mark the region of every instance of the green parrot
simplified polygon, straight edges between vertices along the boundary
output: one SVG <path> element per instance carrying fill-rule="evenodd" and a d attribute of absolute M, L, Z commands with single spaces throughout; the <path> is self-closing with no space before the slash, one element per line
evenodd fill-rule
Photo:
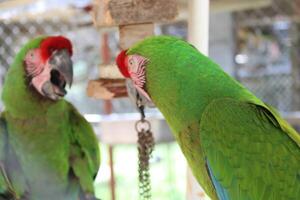
<path fill-rule="evenodd" d="M 63 99 L 66 93 L 65 86 L 72 84 L 73 73 L 71 57 L 72 53 L 72 44 L 68 39 L 62 36 L 42 36 L 29 41 L 18 53 L 5 78 L 2 96 L 5 108 L 0 120 L 0 200 L 88 200 L 95 199 L 94 194 L 93 182 L 99 168 L 100 160 L 98 141 L 91 126 L 72 105 Z"/>
<path fill-rule="evenodd" d="M 117 64 L 122 74 L 129 79 L 140 95 L 145 97 L 153 102 L 163 114 L 183 152 L 197 180 L 212 200 L 300 200 L 300 136 L 278 113 L 275 109 L 260 100 L 239 83 L 223 71 L 218 65 L 202 54 L 195 48 L 186 42 L 171 36 L 154 36 L 141 41 L 129 49 L 121 52 L 116 59 Z"/>

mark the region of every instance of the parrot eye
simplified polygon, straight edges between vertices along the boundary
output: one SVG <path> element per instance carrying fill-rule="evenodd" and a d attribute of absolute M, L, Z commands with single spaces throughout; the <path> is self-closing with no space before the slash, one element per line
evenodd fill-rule
<path fill-rule="evenodd" d="M 30 50 L 27 57 L 31 59 L 34 59 L 35 56 L 34 51 Z"/>
<path fill-rule="evenodd" d="M 136 64 L 134 58 L 132 57 L 130 57 L 128 61 L 128 67 L 130 71 L 134 72 L 138 69 L 135 68 L 138 68 L 134 65 Z"/>
<path fill-rule="evenodd" d="M 133 65 L 133 60 L 131 58 L 129 61 L 130 66 L 131 65 Z"/>
<path fill-rule="evenodd" d="M 27 61 L 35 62 L 36 58 L 36 54 L 34 50 L 30 50 L 27 54 L 25 58 Z"/>

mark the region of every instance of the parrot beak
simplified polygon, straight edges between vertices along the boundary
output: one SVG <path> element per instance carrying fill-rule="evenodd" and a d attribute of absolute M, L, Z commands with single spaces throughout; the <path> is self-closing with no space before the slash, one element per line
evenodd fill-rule
<path fill-rule="evenodd" d="M 70 88 L 72 86 L 73 78 L 73 64 L 70 56 L 67 50 L 65 49 L 62 50 L 56 51 L 52 54 L 49 64 L 50 63 L 52 67 L 51 76 L 53 72 L 54 74 L 50 77 L 55 79 L 57 75 L 62 75 L 66 84 L 68 84 Z M 58 72 L 60 74 L 55 74 Z"/>
<path fill-rule="evenodd" d="M 58 50 L 54 51 L 48 61 L 48 65 L 50 69 L 50 80 L 47 81 L 43 84 L 42 89 L 42 93 L 46 96 L 53 100 L 57 100 L 66 95 L 68 93 L 65 89 L 66 84 L 68 84 L 70 88 L 71 87 L 73 79 L 73 66 L 70 54 L 69 53 L 66 49 L 60 49 L 62 50 Z"/>

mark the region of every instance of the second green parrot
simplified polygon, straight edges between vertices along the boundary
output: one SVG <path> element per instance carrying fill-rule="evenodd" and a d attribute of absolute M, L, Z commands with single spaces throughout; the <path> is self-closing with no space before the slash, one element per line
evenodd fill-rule
<path fill-rule="evenodd" d="M 132 82 L 138 93 L 154 103 L 163 114 L 183 152 L 197 180 L 212 200 L 300 200 L 300 136 L 274 109 L 260 100 L 239 83 L 227 74 L 214 62 L 202 54 L 190 44 L 174 37 L 166 36 L 154 36 L 141 41 L 129 49 L 120 53 L 116 60 L 121 73 Z"/>
<path fill-rule="evenodd" d="M 6 76 L 2 97 L 5 107 L 0 120 L 0 200 L 89 200 L 96 199 L 94 195 L 93 181 L 98 171 L 100 160 L 98 142 L 90 124 L 80 114 L 73 106 L 62 98 L 66 93 L 65 86 L 72 83 L 73 73 L 71 57 L 72 53 L 72 44 L 68 39 L 62 36 L 37 37 L 28 42 L 18 53 Z"/>

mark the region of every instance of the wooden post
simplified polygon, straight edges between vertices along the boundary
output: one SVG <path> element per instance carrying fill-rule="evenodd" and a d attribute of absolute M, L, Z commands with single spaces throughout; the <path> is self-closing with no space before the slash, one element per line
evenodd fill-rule
<path fill-rule="evenodd" d="M 109 145 L 108 150 L 109 148 L 109 156 L 110 174 L 110 184 L 111 196 L 111 200 L 115 200 L 116 199 L 115 186 L 116 185 L 114 169 L 113 150 L 113 145 Z M 103 33 L 102 36 L 102 43 L 100 51 L 100 53 L 102 60 L 103 64 L 107 64 L 110 63 L 111 57 L 111 52 L 108 43 L 108 35 L 107 33 Z M 112 104 L 111 100 L 104 99 L 104 114 L 106 114 L 108 115 L 112 113 Z"/>
<path fill-rule="evenodd" d="M 116 185 L 114 171 L 114 162 L 113 157 L 114 159 L 113 154 L 114 156 L 113 151 L 113 145 L 110 145 L 108 146 L 109 150 L 109 157 L 110 173 L 110 182 L 111 196 L 111 200 L 116 200 L 116 196 L 115 189 Z"/>
<path fill-rule="evenodd" d="M 190 0 L 189 3 L 189 8 L 188 29 L 188 38 L 189 42 L 193 44 L 197 49 L 205 55 L 208 55 L 209 29 L 209 0 Z"/>
<path fill-rule="evenodd" d="M 208 55 L 208 50 L 209 36 L 208 38 L 209 30 L 209 0 L 189 0 L 189 8 L 188 31 L 188 38 L 189 42 L 199 49 L 204 55 Z M 203 190 L 198 183 L 191 172 L 190 167 L 187 170 L 187 200 L 200 200 L 205 199 L 205 194 Z"/>

